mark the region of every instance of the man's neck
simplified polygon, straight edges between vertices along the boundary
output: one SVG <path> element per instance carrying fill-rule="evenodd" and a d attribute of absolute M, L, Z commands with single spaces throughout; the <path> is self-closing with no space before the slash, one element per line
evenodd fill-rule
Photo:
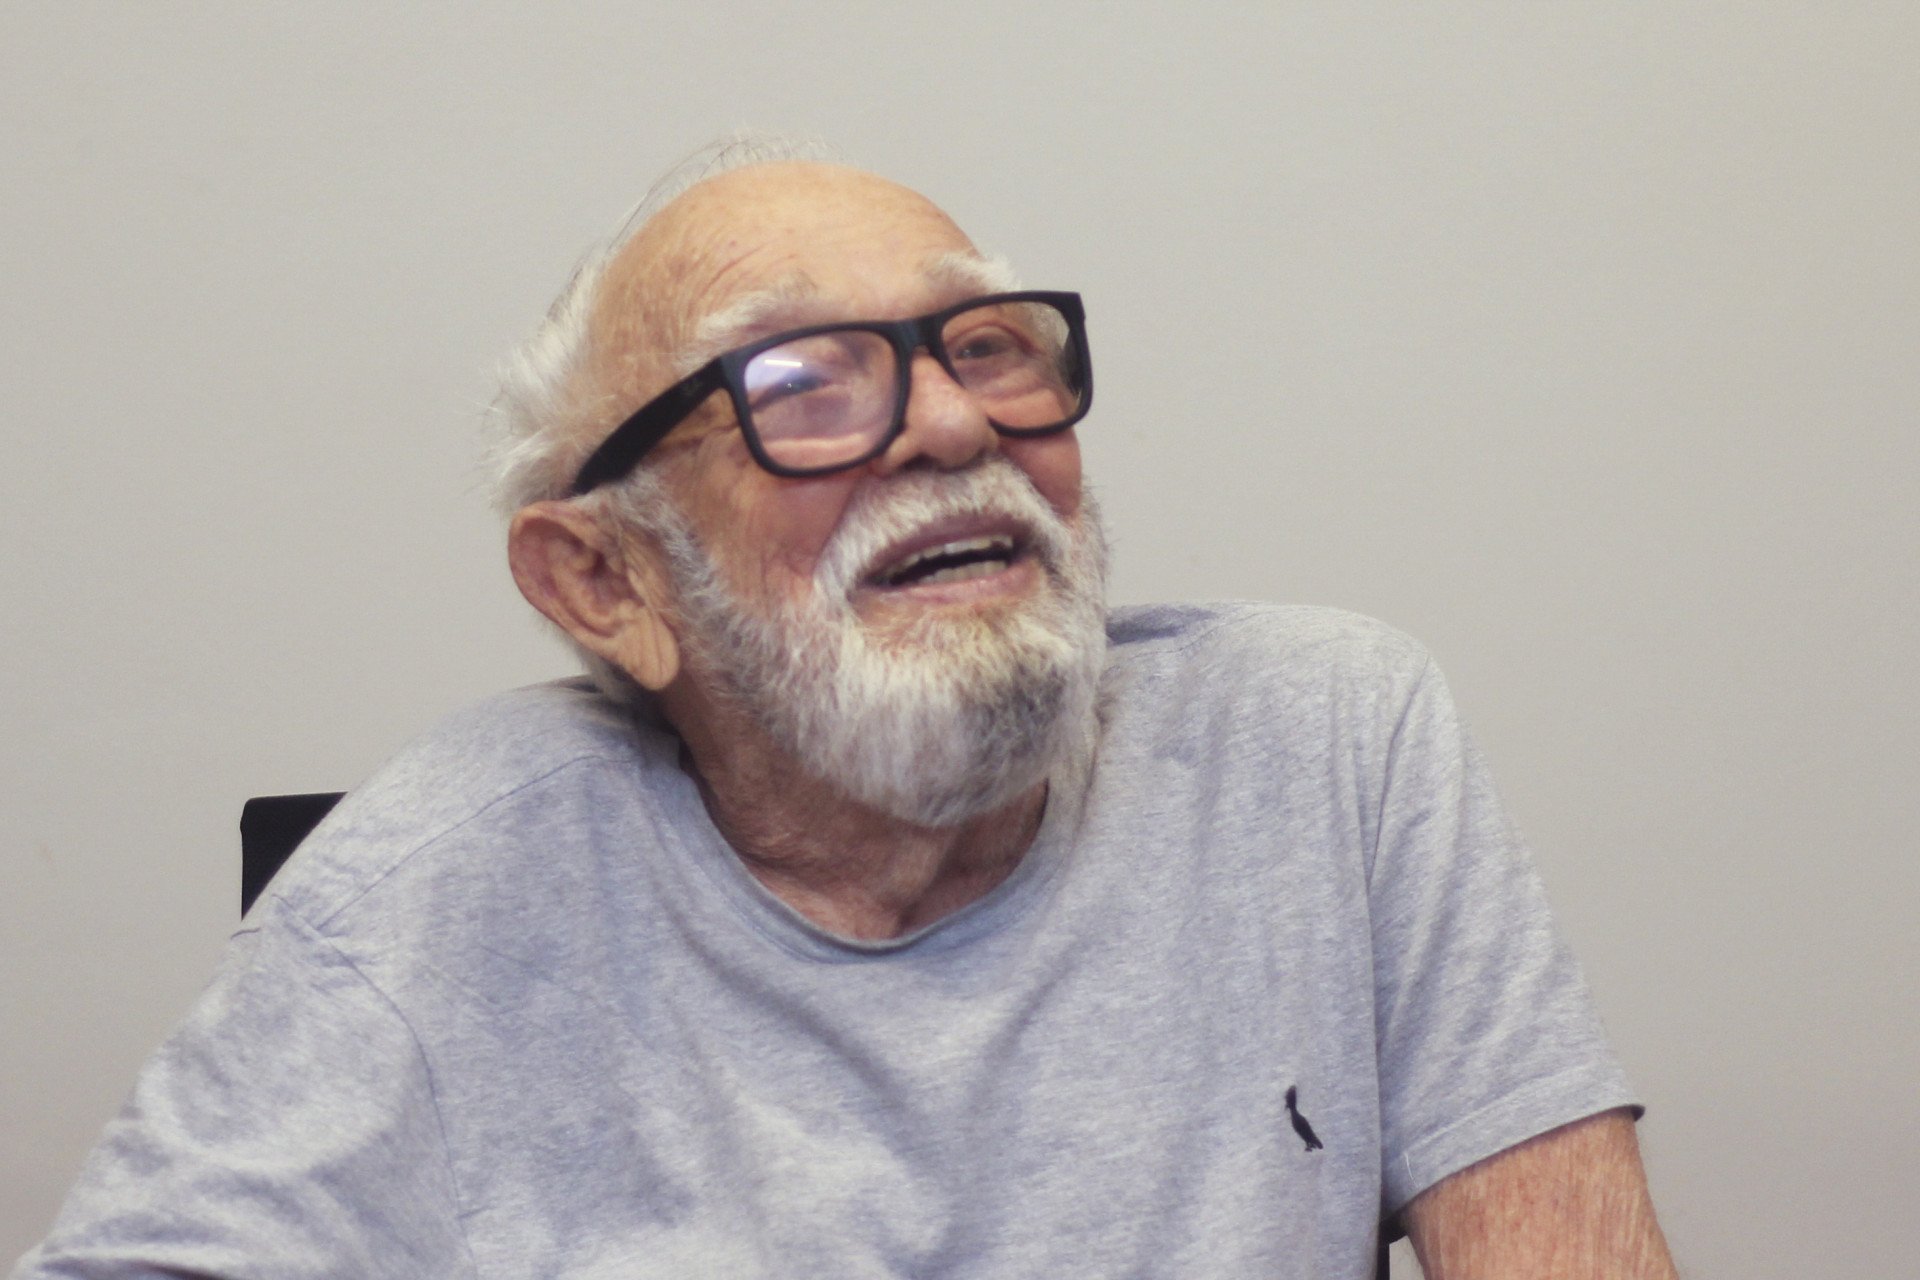
<path fill-rule="evenodd" d="M 922 827 L 862 805 L 804 771 L 753 728 L 731 723 L 722 735 L 700 729 L 715 725 L 711 713 L 686 719 L 671 716 L 682 729 L 683 760 L 695 778 L 712 820 L 752 875 L 779 898 L 817 926 L 845 937 L 871 941 L 898 937 L 935 922 L 988 894 L 1013 872 L 1036 837 L 1048 789 L 1043 782 L 1000 808 L 951 827 Z"/>

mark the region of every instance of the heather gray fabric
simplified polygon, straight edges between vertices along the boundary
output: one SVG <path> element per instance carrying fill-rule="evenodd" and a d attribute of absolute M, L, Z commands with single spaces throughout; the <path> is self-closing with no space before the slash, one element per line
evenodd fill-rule
<path fill-rule="evenodd" d="M 16 1276 L 529 1277 L 1366 1277 L 1378 1217 L 1453 1170 L 1555 1125 L 1632 1101 L 1529 869 L 1435 671 L 1417 646 L 1377 623 L 1325 611 L 1236 605 L 1125 610 L 1116 617 L 1097 746 L 1055 777 L 1040 837 L 1018 871 L 989 897 L 911 937 L 875 946 L 822 934 L 757 887 L 715 832 L 668 736 L 636 726 L 578 684 L 520 690 L 452 718 L 347 799 L 281 875 L 238 932 L 213 986 L 150 1062 L 45 1243 Z"/>

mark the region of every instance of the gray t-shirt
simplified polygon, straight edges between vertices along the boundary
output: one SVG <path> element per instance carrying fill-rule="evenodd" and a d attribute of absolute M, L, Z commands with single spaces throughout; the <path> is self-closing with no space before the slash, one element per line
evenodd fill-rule
<path fill-rule="evenodd" d="M 1053 780 L 1040 835 L 1015 874 L 985 898 L 911 936 L 876 945 L 830 936 L 785 907 L 750 878 L 713 827 L 668 735 L 640 725 L 578 683 L 522 689 L 452 717 L 343 802 L 243 921 L 215 982 L 153 1059 L 92 1157 L 50 1238 L 15 1274 L 385 1277 L 1366 1277 L 1379 1218 L 1450 1172 L 1558 1124 L 1633 1102 L 1527 862 L 1425 653 L 1385 626 L 1333 611 L 1236 605 L 1158 607 L 1117 613 L 1097 735 Z"/>

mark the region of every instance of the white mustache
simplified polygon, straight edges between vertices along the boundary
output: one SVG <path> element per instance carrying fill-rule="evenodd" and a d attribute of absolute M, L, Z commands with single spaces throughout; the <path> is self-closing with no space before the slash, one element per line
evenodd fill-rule
<path fill-rule="evenodd" d="M 1028 532 L 1028 547 L 1051 573 L 1066 563 L 1073 532 L 1018 467 L 1002 456 L 990 455 L 974 466 L 959 472 L 916 472 L 900 475 L 865 490 L 850 505 L 822 555 L 815 573 L 816 589 L 830 606 L 846 609 L 852 592 L 880 555 L 915 532 L 935 522 L 958 517 L 977 516 L 1014 519 Z"/>

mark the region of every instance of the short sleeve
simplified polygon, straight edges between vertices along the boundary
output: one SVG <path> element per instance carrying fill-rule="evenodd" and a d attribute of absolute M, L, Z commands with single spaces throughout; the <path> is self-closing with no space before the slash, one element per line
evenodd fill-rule
<path fill-rule="evenodd" d="M 1612 1108 L 1637 1105 L 1606 1040 L 1579 968 L 1555 927 L 1527 852 L 1501 807 L 1483 761 L 1460 722 L 1439 672 L 1429 662 L 1406 701 L 1388 755 L 1369 890 L 1373 926 L 1376 1028 L 1380 1072 L 1384 1206 L 1390 1214 L 1445 1176 L 1549 1129 Z"/>
<path fill-rule="evenodd" d="M 45 1242 L 21 1260 L 15 1279 L 171 1275 L 288 1277 L 469 1276 L 474 1271 L 460 1230 L 457 1203 L 426 1064 L 404 1019 L 346 958 L 275 902 L 234 939 L 219 973 L 185 1020 L 145 1066 L 125 1107 L 104 1133 Z"/>

